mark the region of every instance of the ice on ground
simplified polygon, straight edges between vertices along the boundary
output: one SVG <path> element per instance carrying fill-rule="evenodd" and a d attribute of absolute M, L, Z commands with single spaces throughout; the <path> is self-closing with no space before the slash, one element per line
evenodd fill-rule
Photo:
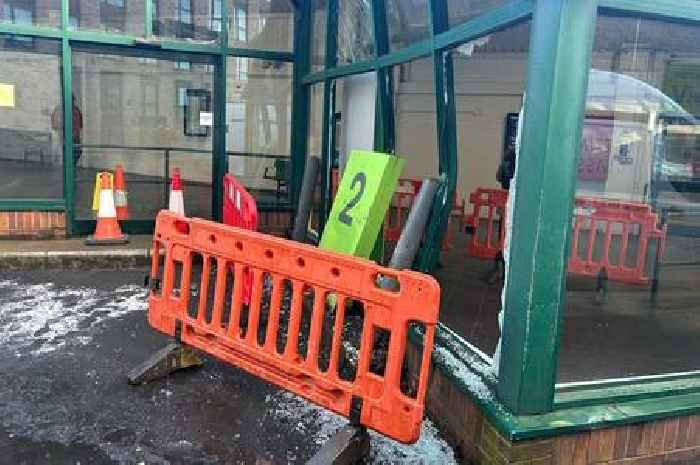
<path fill-rule="evenodd" d="M 370 432 L 371 436 L 371 442 L 370 463 L 376 464 L 437 465 L 444 465 L 457 464 L 453 450 L 445 440 L 441 438 L 438 429 L 430 420 L 426 419 L 423 424 L 422 434 L 418 442 L 409 446 L 399 443 L 374 432 Z M 280 392 L 267 397 L 268 415 L 284 421 L 301 433 L 312 436 L 313 440 L 319 447 L 329 439 L 334 433 L 347 424 L 347 420 L 340 416 L 312 404 L 293 394 L 285 392 Z"/>
<path fill-rule="evenodd" d="M 112 290 L 99 290 L 87 287 L 75 288 L 61 288 L 50 282 L 30 285 L 24 285 L 12 280 L 1 280 L 0 288 L 0 346 L 18 354 L 29 351 L 33 356 L 54 351 L 66 345 L 68 341 L 85 345 L 92 341 L 90 329 L 104 320 L 119 317 L 134 311 L 145 311 L 147 306 L 143 287 L 135 285 L 125 285 Z"/>

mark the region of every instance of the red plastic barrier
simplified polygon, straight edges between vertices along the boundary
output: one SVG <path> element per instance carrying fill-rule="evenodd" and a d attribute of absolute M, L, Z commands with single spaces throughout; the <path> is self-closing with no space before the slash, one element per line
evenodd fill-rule
<path fill-rule="evenodd" d="M 597 276 L 604 269 L 609 279 L 630 284 L 647 285 L 650 281 L 648 270 L 648 253 L 653 241 L 657 244 L 656 260 L 663 256 L 666 234 L 666 227 L 658 228 L 658 217 L 647 204 L 614 201 L 586 198 L 577 198 L 576 203 L 576 211 L 573 229 L 571 252 L 568 267 L 569 273 L 593 277 Z"/>
<path fill-rule="evenodd" d="M 658 217 L 648 204 L 582 197 L 575 200 L 576 211 L 574 215 L 571 254 L 568 265 L 568 273 L 596 277 L 604 268 L 608 279 L 630 284 L 647 285 L 650 281 L 648 261 L 649 248 L 657 244 L 656 260 L 660 260 L 664 252 L 666 236 L 666 227 L 658 228 Z M 466 223 L 475 229 L 467 248 L 467 253 L 474 257 L 492 259 L 503 248 L 504 230 L 500 224 L 505 213 L 508 191 L 480 188 L 470 195 L 470 202 L 473 206 L 473 213 L 467 217 Z"/>
<path fill-rule="evenodd" d="M 504 218 L 508 195 L 508 191 L 500 189 L 479 188 L 469 195 L 469 202 L 472 206 L 472 213 L 466 216 L 465 223 L 474 230 L 471 239 L 467 244 L 466 251 L 468 255 L 480 258 L 489 259 L 496 257 L 497 253 L 502 249 L 505 236 Z"/>
<path fill-rule="evenodd" d="M 231 174 L 226 174 L 223 179 L 224 192 L 223 207 L 223 223 L 227 225 L 233 226 L 253 231 L 257 231 L 258 216 L 256 200 L 251 196 L 242 184 Z M 243 299 L 247 305 L 250 301 L 252 286 L 252 275 L 246 271 L 244 280 Z"/>
<path fill-rule="evenodd" d="M 223 222 L 225 224 L 255 231 L 257 228 L 258 214 L 256 201 L 248 192 L 242 184 L 231 174 L 226 174 L 223 179 L 224 189 L 223 212 Z"/>
<path fill-rule="evenodd" d="M 410 271 L 397 271 L 381 267 L 370 261 L 322 250 L 303 244 L 199 219 L 182 218 L 169 212 L 160 212 L 156 220 L 151 277 L 153 287 L 149 295 L 148 322 L 154 328 L 173 337 L 179 325 L 182 343 L 201 350 L 346 417 L 358 411 L 360 423 L 404 443 L 414 442 L 420 437 L 435 329 L 438 319 L 440 291 L 438 283 L 430 276 Z M 423 345 L 419 368 L 406 363 L 409 325 L 423 325 Z M 255 277 L 250 305 L 243 304 L 241 283 L 246 269 Z M 379 353 L 375 345 L 382 333 L 387 344 L 384 367 L 378 372 L 374 362 Z M 381 288 L 376 284 L 379 276 L 391 276 L 399 283 L 397 292 Z M 360 338 L 356 354 L 346 348 L 353 334 Z M 353 332 L 348 322 L 358 314 L 364 315 Z M 200 258 L 202 263 L 201 280 L 192 277 Z M 349 363 L 355 365 L 353 376 L 347 376 L 344 369 Z M 159 260 L 159 251 L 165 249 L 164 261 Z"/>

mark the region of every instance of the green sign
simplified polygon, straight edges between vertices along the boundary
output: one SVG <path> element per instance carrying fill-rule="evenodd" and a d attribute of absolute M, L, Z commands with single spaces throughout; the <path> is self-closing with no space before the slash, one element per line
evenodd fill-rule
<path fill-rule="evenodd" d="M 397 185 L 405 161 L 395 156 L 365 151 L 353 151 L 346 166 L 332 209 L 320 242 L 319 248 L 348 254 L 360 257 L 369 258 Z"/>

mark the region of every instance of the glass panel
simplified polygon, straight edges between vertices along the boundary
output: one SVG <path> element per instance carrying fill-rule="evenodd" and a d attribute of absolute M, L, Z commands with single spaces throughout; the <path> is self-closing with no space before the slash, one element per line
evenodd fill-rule
<path fill-rule="evenodd" d="M 294 13 L 293 7 L 288 0 L 228 0 L 229 30 L 229 45 L 233 47 L 288 51 L 292 51 L 293 47 Z"/>
<path fill-rule="evenodd" d="M 344 64 L 371 59 L 374 57 L 374 51 L 373 28 L 371 10 L 371 4 L 370 0 L 339 0 L 338 50 L 338 64 Z"/>
<path fill-rule="evenodd" d="M 449 23 L 451 27 L 467 21 L 492 10 L 512 2 L 512 0 L 447 0 L 448 7 Z"/>
<path fill-rule="evenodd" d="M 70 13 L 69 22 L 70 28 L 76 30 L 91 30 L 138 36 L 143 36 L 145 31 L 145 0 L 69 0 L 69 9 Z"/>
<path fill-rule="evenodd" d="M 563 382 L 698 370 L 700 366 L 696 355 L 700 346 L 698 309 L 700 273 L 700 50 L 697 38 L 700 27 L 642 18 L 601 16 L 598 20 L 589 82 L 581 158 L 577 174 L 576 206 L 572 213 L 571 253 L 568 264 L 567 301 L 561 344 L 559 378 Z"/>
<path fill-rule="evenodd" d="M 61 28 L 61 0 L 3 0 L 0 4 L 0 20 L 22 25 L 30 25 L 56 27 Z"/>
<path fill-rule="evenodd" d="M 506 202 L 514 169 L 518 117 L 522 104 L 526 84 L 529 49 L 530 23 L 525 22 L 469 42 L 450 51 L 454 66 L 454 81 L 457 118 L 458 177 L 455 206 L 449 227 L 449 233 L 443 245 L 442 267 L 435 272 L 443 289 L 441 319 L 457 333 L 486 354 L 494 354 L 500 337 L 499 318 L 502 291 L 505 279 L 502 248 L 505 241 L 505 228 Z M 474 204 L 470 203 L 470 197 L 474 197 Z"/>
<path fill-rule="evenodd" d="M 153 0 L 153 35 L 162 38 L 172 38 L 214 42 L 219 39 L 222 28 L 222 7 L 221 0 Z"/>
<path fill-rule="evenodd" d="M 23 38 L 0 35 L 0 93 L 0 138 L 2 145 L 0 152 L 0 198 L 63 198 L 63 116 L 61 80 L 61 46 L 59 42 L 35 38 Z"/>
<path fill-rule="evenodd" d="M 76 136 L 80 144 L 76 151 L 76 217 L 81 220 L 93 217 L 92 199 L 96 173 L 103 170 L 113 170 L 119 163 L 125 169 L 131 219 L 153 219 L 158 211 L 167 206 L 169 181 L 174 169 L 180 168 L 183 180 L 186 212 L 188 216 L 211 217 L 212 147 L 212 132 L 211 121 L 215 99 L 213 93 L 213 58 L 198 56 L 143 56 L 146 52 L 140 51 L 138 56 L 111 55 L 101 50 L 74 50 L 73 57 L 73 82 L 76 104 L 83 116 L 83 126 Z"/>
<path fill-rule="evenodd" d="M 387 17 L 390 47 L 391 50 L 396 50 L 416 42 L 430 38 L 430 28 L 429 13 L 427 0 L 387 0 Z"/>
<path fill-rule="evenodd" d="M 289 63 L 243 58 L 228 58 L 227 67 L 227 146 L 229 171 L 250 190 L 259 202 L 268 203 L 287 201 L 289 192 L 290 158 L 291 110 L 292 76 L 293 66 Z"/>
<path fill-rule="evenodd" d="M 325 65 L 326 35 L 326 0 L 312 0 L 312 21 L 311 50 L 310 54 L 311 64 L 311 70 L 316 71 L 324 69 Z"/>

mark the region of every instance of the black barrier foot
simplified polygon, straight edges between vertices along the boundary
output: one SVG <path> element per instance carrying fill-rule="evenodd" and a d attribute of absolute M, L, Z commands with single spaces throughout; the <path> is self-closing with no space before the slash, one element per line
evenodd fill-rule
<path fill-rule="evenodd" d="M 349 424 L 344 427 L 328 440 L 323 446 L 307 463 L 307 465 L 356 465 L 362 463 L 363 459 L 368 455 L 370 448 L 370 437 L 366 429 L 362 426 L 354 426 Z"/>
<path fill-rule="evenodd" d="M 159 379 L 179 370 L 201 366 L 203 362 L 194 352 L 190 347 L 174 342 L 169 344 L 155 353 L 148 359 L 144 362 L 130 371 L 128 375 L 129 384 L 136 385 L 144 384 Z"/>
<path fill-rule="evenodd" d="M 598 274 L 596 281 L 596 303 L 600 305 L 607 303 L 608 289 L 608 276 L 606 268 L 601 268 Z"/>

